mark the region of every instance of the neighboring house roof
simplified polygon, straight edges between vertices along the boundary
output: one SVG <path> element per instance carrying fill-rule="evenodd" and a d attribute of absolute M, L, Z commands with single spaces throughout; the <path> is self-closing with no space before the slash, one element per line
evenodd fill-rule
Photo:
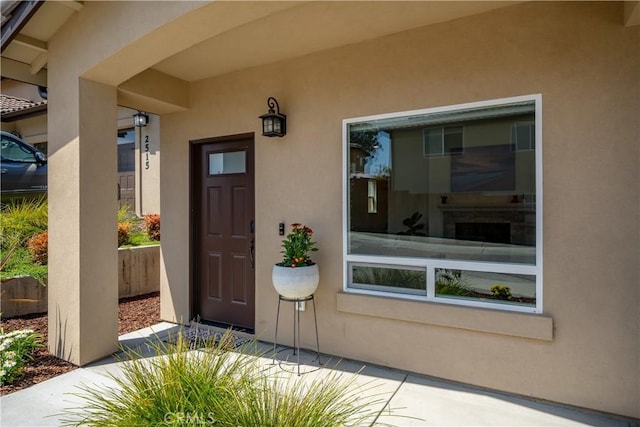
<path fill-rule="evenodd" d="M 47 110 L 47 100 L 37 102 L 4 94 L 0 94 L 1 114 L 1 118 L 2 122 L 8 122 L 31 117 L 43 114 L 45 114 Z"/>

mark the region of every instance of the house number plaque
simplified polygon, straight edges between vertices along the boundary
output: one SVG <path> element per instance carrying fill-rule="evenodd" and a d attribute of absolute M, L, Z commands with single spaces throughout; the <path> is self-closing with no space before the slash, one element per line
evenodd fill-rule
<path fill-rule="evenodd" d="M 149 170 L 148 169 L 150 168 L 150 164 L 149 157 L 150 147 L 149 136 L 147 135 L 145 135 L 145 143 L 144 147 L 145 155 L 145 169 Z"/>

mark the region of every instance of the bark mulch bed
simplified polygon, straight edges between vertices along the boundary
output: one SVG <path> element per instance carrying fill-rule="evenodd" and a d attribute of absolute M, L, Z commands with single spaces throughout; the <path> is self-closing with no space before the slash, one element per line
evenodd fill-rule
<path fill-rule="evenodd" d="M 0 326 L 6 332 L 22 329 L 32 329 L 43 337 L 44 348 L 37 350 L 32 361 L 25 368 L 24 377 L 11 384 L 0 386 L 0 395 L 5 395 L 23 389 L 61 374 L 76 369 L 77 366 L 51 355 L 46 348 L 48 327 L 47 320 L 47 313 L 29 315 L 8 319 L 0 318 Z M 120 299 L 119 304 L 119 335 L 157 324 L 160 320 L 160 313 L 159 292 L 145 295 Z"/>

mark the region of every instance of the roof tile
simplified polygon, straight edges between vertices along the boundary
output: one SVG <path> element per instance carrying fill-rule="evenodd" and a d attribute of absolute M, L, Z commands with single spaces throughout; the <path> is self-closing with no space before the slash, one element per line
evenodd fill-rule
<path fill-rule="evenodd" d="M 48 104 L 46 100 L 37 102 L 17 97 L 7 95 L 3 94 L 0 94 L 1 112 L 2 115 L 19 111 L 25 110 L 42 105 Z"/>

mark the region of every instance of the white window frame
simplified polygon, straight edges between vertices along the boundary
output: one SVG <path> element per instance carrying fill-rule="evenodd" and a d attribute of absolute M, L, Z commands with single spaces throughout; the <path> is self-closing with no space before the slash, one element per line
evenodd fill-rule
<path fill-rule="evenodd" d="M 517 122 L 512 125 L 511 134 L 511 141 L 510 141 L 514 151 L 532 151 L 536 149 L 535 144 L 537 136 L 534 135 L 533 145 L 531 138 L 528 139 L 529 146 L 523 148 L 518 140 L 518 127 L 523 126 L 527 126 L 529 129 L 534 128 L 534 134 L 536 131 L 535 127 L 535 123 L 531 122 Z"/>
<path fill-rule="evenodd" d="M 343 287 L 344 293 L 375 295 L 384 297 L 414 300 L 436 303 L 485 308 L 516 312 L 543 313 L 543 224 L 542 127 L 542 94 L 537 94 L 527 95 L 424 109 L 350 118 L 343 120 Z M 350 203 L 349 198 L 349 125 L 354 123 L 429 114 L 467 109 L 490 107 L 522 102 L 535 102 L 535 159 L 536 181 L 536 265 L 508 263 L 484 262 L 429 258 L 415 258 L 369 255 L 348 254 L 348 235 L 350 228 L 348 207 Z M 473 271 L 532 275 L 536 277 L 536 307 L 520 305 L 488 302 L 470 299 L 452 299 L 435 296 L 435 271 L 440 268 Z M 368 265 L 374 267 L 405 266 L 412 270 L 419 266 L 427 271 L 427 295 L 414 295 L 366 289 L 355 289 L 349 287 L 352 275 L 351 264 Z"/>

